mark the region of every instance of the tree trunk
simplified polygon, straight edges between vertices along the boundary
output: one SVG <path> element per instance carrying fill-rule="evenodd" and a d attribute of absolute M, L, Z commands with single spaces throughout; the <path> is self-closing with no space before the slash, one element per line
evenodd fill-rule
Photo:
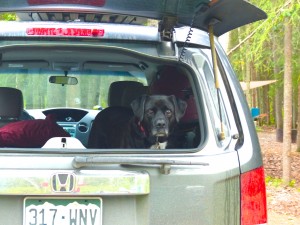
<path fill-rule="evenodd" d="M 262 107 L 262 111 L 265 115 L 265 113 L 269 115 L 270 109 L 269 105 L 270 105 L 269 91 L 269 89 L 268 85 L 262 87 L 262 94 L 263 96 L 262 95 L 263 102 Z M 260 125 L 263 125 L 264 122 L 268 124 L 269 124 L 269 118 L 263 118 L 261 122 L 262 124 Z M 265 79 L 267 79 L 266 77 Z"/>
<path fill-rule="evenodd" d="M 298 81 L 298 109 L 297 124 L 297 151 L 300 152 L 300 81 Z"/>
<path fill-rule="evenodd" d="M 251 65 L 250 67 L 251 62 L 248 60 L 246 60 L 246 74 L 245 78 L 246 86 L 247 87 L 245 93 L 246 93 L 246 97 L 248 104 L 249 108 L 252 108 L 252 103 L 250 91 L 251 74 Z"/>
<path fill-rule="evenodd" d="M 287 19 L 286 17 L 284 27 L 285 25 L 284 46 L 284 55 L 285 59 L 284 68 L 284 113 L 283 136 L 283 145 L 282 158 L 283 174 L 282 179 L 283 177 L 283 181 L 286 185 L 290 182 L 291 174 L 291 161 L 290 157 L 291 147 L 291 140 L 292 118 L 292 25 L 288 17 Z"/>
<path fill-rule="evenodd" d="M 277 141 L 282 141 L 282 137 L 283 121 L 282 109 L 283 103 L 283 92 L 281 80 L 282 75 L 280 73 L 279 59 L 278 48 L 278 39 L 276 35 L 278 34 L 274 33 L 272 35 L 272 50 L 273 56 L 274 66 L 273 70 L 275 75 L 275 79 L 277 80 L 276 84 L 275 103 L 275 113 L 276 129 L 276 133 L 280 135 L 281 136 L 277 136 Z"/>
<path fill-rule="evenodd" d="M 257 88 L 253 88 L 255 89 L 252 89 L 252 106 L 254 107 L 258 107 L 257 98 Z M 257 73 L 254 66 L 254 62 L 252 60 L 251 65 L 251 74 L 252 80 L 256 81 L 257 79 Z"/>

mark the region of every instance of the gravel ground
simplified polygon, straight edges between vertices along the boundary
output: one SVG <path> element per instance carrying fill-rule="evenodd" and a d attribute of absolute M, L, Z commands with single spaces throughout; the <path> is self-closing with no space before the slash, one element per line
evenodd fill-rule
<path fill-rule="evenodd" d="M 268 214 L 268 225 L 300 225 L 300 185 L 298 179 L 296 182 L 295 187 L 285 187 L 280 184 L 280 179 L 277 179 L 276 182 L 271 182 L 267 184 L 267 192 Z M 276 141 L 276 135 L 275 130 L 271 129 L 264 130 L 264 131 L 258 133 L 263 155 L 266 157 L 266 155 L 274 154 L 278 157 L 281 157 L 282 143 Z M 280 167 L 276 165 L 277 171 L 272 170 L 272 177 L 275 172 L 275 176 L 280 177 L 282 172 Z M 274 165 L 267 165 L 274 162 L 267 159 L 264 160 L 265 167 L 271 167 Z M 292 144 L 292 151 L 295 152 L 296 146 L 295 144 Z M 266 170 L 266 176 L 270 175 Z"/>
<path fill-rule="evenodd" d="M 268 225 L 300 225 L 300 191 L 294 188 L 288 188 L 276 187 L 269 185 L 267 186 L 268 216 Z"/>

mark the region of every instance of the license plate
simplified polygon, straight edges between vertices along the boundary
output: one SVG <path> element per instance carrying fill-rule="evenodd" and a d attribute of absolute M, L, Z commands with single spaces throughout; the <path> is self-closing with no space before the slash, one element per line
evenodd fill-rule
<path fill-rule="evenodd" d="M 24 199 L 24 210 L 23 225 L 42 225 L 75 225 L 79 224 L 90 225 L 102 225 L 102 198 L 49 198 L 29 197 Z"/>

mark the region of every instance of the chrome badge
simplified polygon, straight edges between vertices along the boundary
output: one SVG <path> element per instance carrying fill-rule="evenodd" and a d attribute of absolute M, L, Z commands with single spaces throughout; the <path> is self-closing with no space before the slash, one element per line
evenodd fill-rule
<path fill-rule="evenodd" d="M 61 192 L 65 193 L 69 192 L 73 192 L 75 188 L 75 174 L 71 173 L 59 173 L 52 175 L 51 180 L 52 190 L 55 192 Z"/>

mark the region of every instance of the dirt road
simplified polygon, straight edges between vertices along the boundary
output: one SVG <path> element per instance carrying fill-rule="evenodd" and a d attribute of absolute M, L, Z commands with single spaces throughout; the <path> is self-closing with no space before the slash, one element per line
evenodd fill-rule
<path fill-rule="evenodd" d="M 282 172 L 281 165 L 281 161 L 282 143 L 276 141 L 276 135 L 275 130 L 269 130 L 269 129 L 263 132 L 258 132 L 260 142 L 264 159 L 264 164 L 266 176 L 269 176 L 275 179 L 276 182 L 270 182 L 267 186 L 268 217 L 268 225 L 300 225 L 300 185 L 299 181 L 297 177 L 293 177 L 293 179 L 297 178 L 296 182 L 295 187 L 283 187 L 280 183 L 280 179 Z M 293 154 L 300 154 L 295 152 L 296 147 L 294 143 L 292 147 Z M 295 163 L 300 165 L 300 161 L 297 160 Z"/>

